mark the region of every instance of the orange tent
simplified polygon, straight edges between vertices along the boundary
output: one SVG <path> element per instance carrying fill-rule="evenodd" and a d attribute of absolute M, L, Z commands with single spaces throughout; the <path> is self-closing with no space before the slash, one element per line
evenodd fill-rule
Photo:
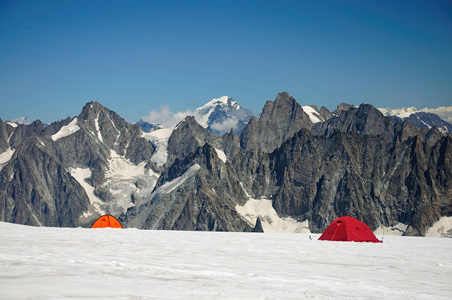
<path fill-rule="evenodd" d="M 118 228 L 123 228 L 123 227 L 119 221 L 114 217 L 110 215 L 103 215 L 105 216 L 101 216 L 91 227 L 92 228 L 103 228 L 107 227 Z"/>

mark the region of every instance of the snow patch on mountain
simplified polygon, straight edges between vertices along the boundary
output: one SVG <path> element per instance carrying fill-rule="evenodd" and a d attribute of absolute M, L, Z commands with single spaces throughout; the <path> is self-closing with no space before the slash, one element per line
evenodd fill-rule
<path fill-rule="evenodd" d="M 110 201 L 107 203 L 108 207 L 108 212 L 117 215 L 123 213 L 137 201 L 150 195 L 158 179 L 158 175 L 151 170 L 145 168 L 146 162 L 135 165 L 124 157 L 111 150 L 111 157 L 109 160 L 109 167 L 106 173 L 106 182 L 104 186 L 110 193 Z"/>
<path fill-rule="evenodd" d="M 15 128 L 19 125 L 18 124 L 10 121 L 8 121 L 5 123 Z"/>
<path fill-rule="evenodd" d="M 380 225 L 374 232 L 375 235 L 391 235 L 402 236 L 406 230 L 408 226 L 407 225 L 402 223 L 398 223 L 397 225 L 389 227 L 387 227 Z"/>
<path fill-rule="evenodd" d="M 428 237 L 447 237 L 452 238 L 452 217 L 442 217 L 439 221 L 434 224 L 427 232 L 425 236 Z"/>
<path fill-rule="evenodd" d="M 14 149 L 8 148 L 7 150 L 0 154 L 0 170 L 2 170 L 2 169 L 5 164 L 9 162 L 13 155 L 15 151 Z"/>
<path fill-rule="evenodd" d="M 98 119 L 99 119 L 99 113 L 95 121 L 95 125 L 98 139 L 102 142 L 103 142 L 103 140 L 102 135 L 100 131 Z"/>
<path fill-rule="evenodd" d="M 152 201 L 154 201 L 167 194 L 171 192 L 180 186 L 190 178 L 196 175 L 199 170 L 200 170 L 200 166 L 197 164 L 195 164 L 189 168 L 184 174 L 170 181 L 165 183 L 156 189 L 151 195 Z"/>
<path fill-rule="evenodd" d="M 73 168 L 69 170 L 72 177 L 78 181 L 85 191 L 90 201 L 91 207 L 88 208 L 88 211 L 84 213 L 83 217 L 87 218 L 94 213 L 105 214 L 104 207 L 105 209 L 105 203 L 99 198 L 94 194 L 94 187 L 87 183 L 86 179 L 90 178 L 92 174 L 90 168 Z"/>
<path fill-rule="evenodd" d="M 60 139 L 68 136 L 76 132 L 81 129 L 80 128 L 77 124 L 77 118 L 74 118 L 69 124 L 64 126 L 55 134 L 51 137 L 53 141 L 56 141 Z"/>
<path fill-rule="evenodd" d="M 238 213 L 253 227 L 256 223 L 257 218 L 259 217 L 261 221 L 262 227 L 265 233 L 310 233 L 308 220 L 303 222 L 299 222 L 289 217 L 280 218 L 272 205 L 272 201 L 265 198 L 257 199 L 249 198 L 244 206 L 237 205 L 235 208 Z"/>
<path fill-rule="evenodd" d="M 171 135 L 175 128 L 175 126 L 171 127 L 158 129 L 151 132 L 143 132 L 142 137 L 150 141 L 156 148 L 154 153 L 151 158 L 151 161 L 155 163 L 158 166 L 163 166 L 167 161 L 168 154 L 167 152 L 168 142 Z"/>
<path fill-rule="evenodd" d="M 318 123 L 326 121 L 320 116 L 319 112 L 314 109 L 313 107 L 309 106 L 302 106 L 303 111 L 308 115 L 312 123 Z"/>
<path fill-rule="evenodd" d="M 215 147 L 216 152 L 219 157 L 223 162 L 224 163 L 226 163 L 227 159 L 227 157 L 223 150 L 217 149 Z"/>

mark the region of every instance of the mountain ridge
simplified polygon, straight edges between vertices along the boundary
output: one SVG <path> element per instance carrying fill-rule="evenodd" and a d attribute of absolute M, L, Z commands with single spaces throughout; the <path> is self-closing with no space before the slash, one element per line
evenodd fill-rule
<path fill-rule="evenodd" d="M 341 105 L 332 113 L 325 108 L 303 107 L 287 93 L 281 93 L 265 105 L 259 117 L 252 117 L 240 135 L 232 129 L 218 137 L 189 115 L 172 129 L 157 129 L 147 134 L 139 125 L 130 124 L 114 112 L 96 102 L 87 102 L 79 115 L 45 126 L 39 121 L 15 127 L 0 120 L 0 212 L 0 220 L 38 226 L 87 226 L 102 213 L 113 213 L 127 226 L 150 229 L 245 231 L 260 230 L 272 225 L 267 221 L 270 216 L 255 211 L 257 224 L 251 224 L 238 210 L 249 202 L 248 208 L 260 201 L 271 201 L 273 211 L 280 218 L 288 218 L 301 224 L 296 228 L 309 227 L 312 232 L 321 232 L 337 215 L 348 214 L 363 220 L 374 230 L 381 226 L 393 227 L 400 223 L 406 224 L 405 235 L 424 235 L 427 229 L 443 216 L 451 216 L 452 136 L 435 129 L 420 128 L 407 121 L 402 122 L 384 115 L 373 106 L 364 104 L 359 106 Z M 232 100 L 224 98 L 219 102 L 233 105 Z M 310 225 L 300 225 L 307 220 Z"/>

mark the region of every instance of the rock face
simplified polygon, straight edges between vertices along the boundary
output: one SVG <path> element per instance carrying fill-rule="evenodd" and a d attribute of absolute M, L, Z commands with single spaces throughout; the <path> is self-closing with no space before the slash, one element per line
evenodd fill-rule
<path fill-rule="evenodd" d="M 413 114 L 411 114 L 408 118 L 404 119 L 407 120 L 414 124 L 415 126 L 420 127 L 424 127 L 429 129 L 433 127 L 436 127 L 443 132 L 452 132 L 452 124 L 449 123 L 443 120 L 437 115 L 433 113 L 421 112 L 417 112 Z"/>
<path fill-rule="evenodd" d="M 273 205 L 278 213 L 299 216 L 310 221 L 310 229 L 314 232 L 322 231 L 331 221 L 340 216 L 348 215 L 362 220 L 374 230 L 380 225 L 391 226 L 401 223 L 410 224 L 406 234 L 423 235 L 430 226 L 443 215 L 450 215 L 452 202 L 449 198 L 451 182 L 449 173 L 450 168 L 443 157 L 452 155 L 449 149 L 451 137 L 443 137 L 433 148 L 421 142 L 419 138 L 412 138 L 403 143 L 387 142 L 382 136 L 365 136 L 354 133 L 342 133 L 338 131 L 328 138 L 312 136 L 306 131 L 301 131 L 293 138 L 272 154 L 271 163 L 274 167 L 277 184 L 280 187 L 273 197 Z"/>
<path fill-rule="evenodd" d="M 187 117 L 172 130 L 159 129 L 147 134 L 137 125 L 131 125 L 115 113 L 95 102 L 87 103 L 78 116 L 45 126 L 40 122 L 16 126 L 0 121 L 0 220 L 38 226 L 89 226 L 100 214 L 109 213 L 118 217 L 124 226 L 146 229 L 203 230 L 261 232 L 265 216 L 259 215 L 253 225 L 238 213 L 238 207 L 264 199 L 271 199 L 272 206 L 278 215 L 300 221 L 308 220 L 311 232 L 321 232 L 338 216 L 349 215 L 367 223 L 373 230 L 380 226 L 390 227 L 402 223 L 406 225 L 405 235 L 424 235 L 429 227 L 442 217 L 452 215 L 452 137 L 435 128 L 420 128 L 408 121 L 401 122 L 383 115 L 374 107 L 364 104 L 358 107 L 342 104 L 332 113 L 325 108 L 318 109 L 314 106 L 301 106 L 286 93 L 279 93 L 275 100 L 266 103 L 259 118 L 252 118 L 240 135 L 231 129 L 221 137 L 213 134 L 193 117 Z M 154 155 L 163 155 L 168 158 L 161 164 L 155 165 Z"/>
<path fill-rule="evenodd" d="M 271 152 L 278 147 L 285 141 L 292 136 L 298 131 L 304 128 L 310 129 L 313 125 L 308 115 L 303 110 L 301 106 L 286 92 L 277 94 L 275 101 L 267 101 L 259 118 L 253 117 L 243 131 L 241 137 L 241 147 L 245 150 L 260 149 L 266 152 Z"/>
<path fill-rule="evenodd" d="M 111 190 L 105 192 L 105 187 L 111 166 L 113 157 L 118 157 L 132 165 L 149 160 L 154 150 L 153 145 L 141 137 L 140 127 L 130 125 L 116 114 L 94 101 L 85 106 L 79 116 L 54 123 L 47 127 L 37 120 L 28 126 L 20 125 L 9 131 L 9 146 L 15 152 L 0 172 L 0 210 L 1 220 L 30 225 L 57 226 L 85 226 L 111 206 L 115 206 L 117 200 Z"/>
<path fill-rule="evenodd" d="M 245 202 L 246 194 L 240 186 L 240 182 L 236 179 L 235 172 L 228 163 L 224 164 L 219 158 L 214 148 L 207 144 L 197 148 L 195 152 L 181 160 L 177 159 L 172 166 L 161 175 L 154 191 L 148 201 L 132 208 L 120 220 L 129 226 L 147 229 L 201 230 L 218 231 L 251 231 L 252 229 L 239 215 L 234 208 L 236 204 Z"/>

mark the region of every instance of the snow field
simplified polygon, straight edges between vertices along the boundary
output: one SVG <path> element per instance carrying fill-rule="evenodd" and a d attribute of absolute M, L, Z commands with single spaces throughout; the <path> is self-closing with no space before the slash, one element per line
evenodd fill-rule
<path fill-rule="evenodd" d="M 452 239 L 442 238 L 418 238 L 391 236 L 385 237 L 383 244 L 316 241 L 318 234 L 311 241 L 308 234 L 272 234 L 160 231 L 145 231 L 133 229 L 82 229 L 30 227 L 0 222 L 0 299 L 13 299 L 117 298 L 122 299 L 138 298 L 143 299 L 378 299 L 449 299 L 452 292 L 450 277 L 452 273 Z"/>

